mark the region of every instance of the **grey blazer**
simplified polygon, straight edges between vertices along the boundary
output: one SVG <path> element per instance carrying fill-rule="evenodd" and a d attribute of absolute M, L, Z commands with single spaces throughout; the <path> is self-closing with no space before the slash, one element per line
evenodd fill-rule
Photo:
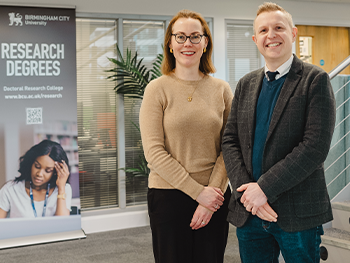
<path fill-rule="evenodd" d="M 285 232 L 300 231 L 320 225 L 333 219 L 330 202 L 325 181 L 323 163 L 328 153 L 335 124 L 335 100 L 328 74 L 318 67 L 303 62 L 294 55 L 293 62 L 278 99 L 271 120 L 263 154 L 262 175 L 257 182 L 267 197 L 269 203 L 278 215 L 277 223 Z M 233 192 L 229 206 L 228 221 L 238 227 L 243 226 L 250 214 L 240 202 L 241 193 L 235 191 L 240 185 L 254 181 L 252 174 L 252 150 L 255 126 L 256 106 L 264 75 L 264 68 L 246 74 L 237 85 L 230 114 L 223 134 L 222 149 L 227 173 L 233 188 Z"/>

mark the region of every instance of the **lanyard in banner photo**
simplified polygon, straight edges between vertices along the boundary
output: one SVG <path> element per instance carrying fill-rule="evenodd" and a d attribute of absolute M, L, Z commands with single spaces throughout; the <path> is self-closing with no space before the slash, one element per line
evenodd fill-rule
<path fill-rule="evenodd" d="M 49 195 L 50 183 L 48 183 L 47 191 L 46 194 L 45 198 L 43 211 L 42 216 L 43 217 L 45 217 L 46 212 L 46 208 L 48 196 Z M 30 182 L 30 194 L 31 202 L 35 218 L 36 216 L 37 218 L 37 214 L 34 203 L 33 194 L 31 184 Z"/>

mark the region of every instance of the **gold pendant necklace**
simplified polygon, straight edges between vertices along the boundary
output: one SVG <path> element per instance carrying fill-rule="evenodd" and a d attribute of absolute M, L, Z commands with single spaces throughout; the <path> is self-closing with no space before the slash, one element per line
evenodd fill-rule
<path fill-rule="evenodd" d="M 196 81 L 196 85 L 191 95 L 187 97 L 188 102 L 192 102 L 193 96 L 193 95 L 197 88 L 199 83 L 203 77 L 199 76 L 201 77 Z M 175 78 L 178 83 L 182 86 L 184 86 L 180 81 L 180 79 L 176 76 L 175 72 L 174 74 Z"/>

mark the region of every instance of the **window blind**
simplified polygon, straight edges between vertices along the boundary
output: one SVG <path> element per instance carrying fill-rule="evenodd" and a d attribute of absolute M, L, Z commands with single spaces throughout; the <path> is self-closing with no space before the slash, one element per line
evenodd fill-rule
<path fill-rule="evenodd" d="M 242 77 L 246 74 L 254 70 L 259 68 L 259 52 L 252 38 L 253 32 L 253 25 L 239 25 L 228 23 L 226 29 L 227 35 L 227 79 L 233 91 L 234 91 L 239 80 Z"/>
<path fill-rule="evenodd" d="M 163 53 L 162 45 L 164 37 L 165 22 L 149 21 L 125 20 L 123 22 L 123 53 L 125 57 L 127 48 L 132 51 L 132 55 L 136 50 L 139 59 L 143 58 L 143 63 L 148 69 L 152 69 L 152 65 L 158 53 Z M 142 100 L 138 99 L 124 98 L 125 118 L 126 167 L 138 168 L 140 157 L 143 153 L 141 138 L 140 133 L 135 126 L 139 127 L 139 112 Z M 147 177 L 133 177 L 131 174 L 127 173 L 126 180 L 126 203 L 128 206 L 132 205 L 145 203 L 147 199 L 147 191 L 148 181 Z"/>
<path fill-rule="evenodd" d="M 118 206 L 117 153 L 116 126 L 116 108 L 115 101 L 114 82 L 106 80 L 109 73 L 103 72 L 113 67 L 106 57 L 113 57 L 115 53 L 116 35 L 117 28 L 115 20 L 88 19 L 80 19 L 76 19 L 77 37 L 77 83 L 78 121 L 79 171 L 80 197 L 82 210 L 110 207 Z"/>

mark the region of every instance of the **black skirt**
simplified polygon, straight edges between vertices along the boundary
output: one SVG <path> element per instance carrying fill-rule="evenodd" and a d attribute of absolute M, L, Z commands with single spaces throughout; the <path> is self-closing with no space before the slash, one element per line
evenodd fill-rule
<path fill-rule="evenodd" d="M 229 187 L 224 195 L 225 201 L 219 210 L 214 213 L 209 223 L 204 227 L 197 230 L 192 230 L 190 224 L 194 213 L 199 203 L 181 191 L 174 189 L 158 189 L 152 188 L 148 190 L 148 206 L 152 236 L 153 251 L 156 263 L 223 263 L 224 259 L 224 255 L 227 239 L 229 226 L 227 221 L 228 205 L 231 194 Z"/>

